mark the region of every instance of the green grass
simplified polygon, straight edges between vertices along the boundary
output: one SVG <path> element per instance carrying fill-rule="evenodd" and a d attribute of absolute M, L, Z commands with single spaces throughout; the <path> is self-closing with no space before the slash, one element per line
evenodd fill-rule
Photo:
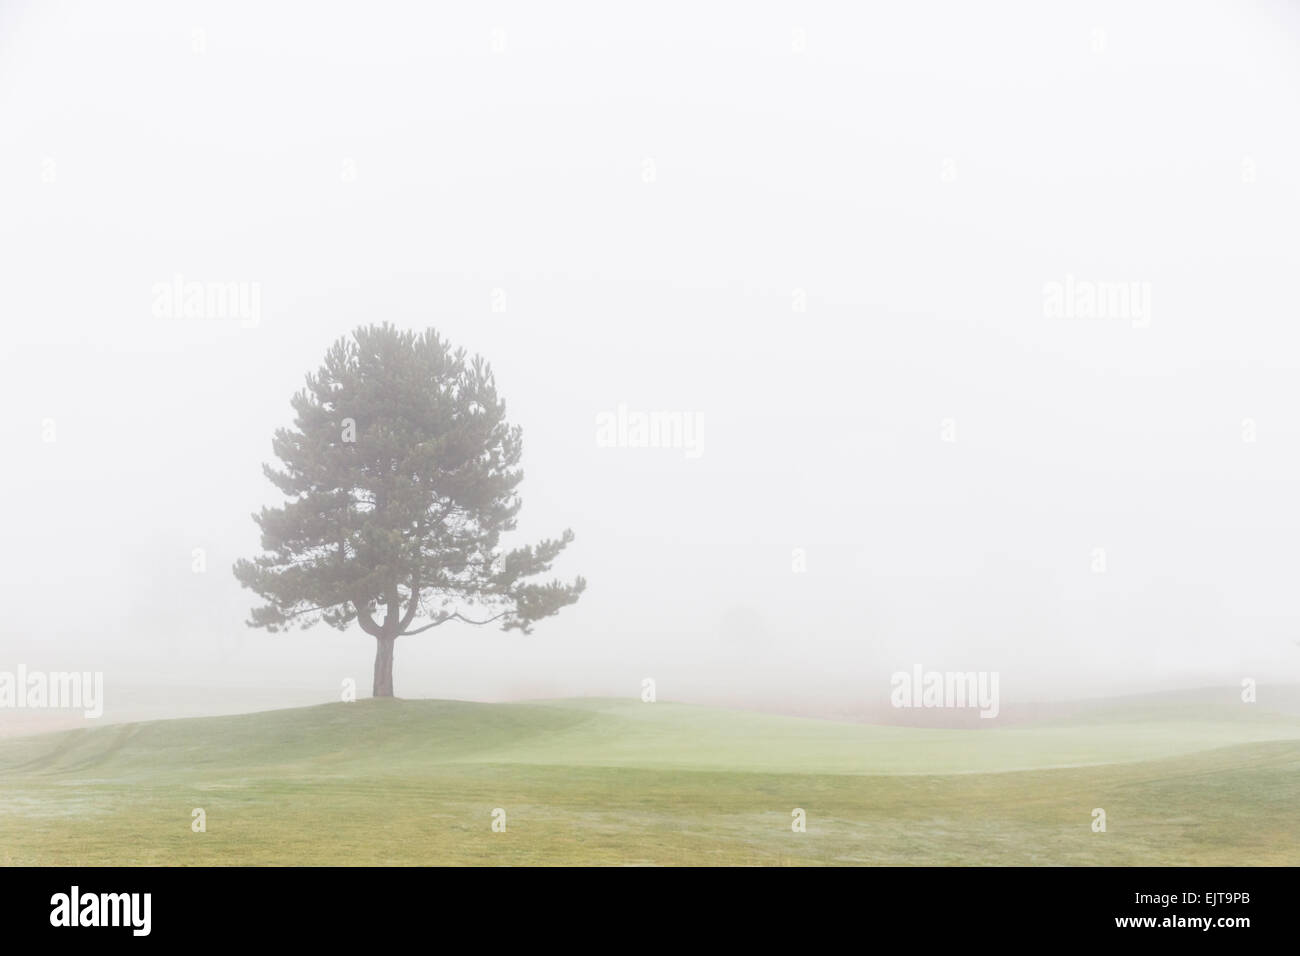
<path fill-rule="evenodd" d="M 997 729 L 937 730 L 858 725 L 668 704 L 610 699 L 497 704 L 444 701 L 367 701 L 235 716 L 125 724 L 0 741 L 0 862 L 12 864 L 960 864 L 1300 864 L 1300 718 L 1201 694 L 1111 702 L 1066 719 Z M 206 809 L 207 833 L 191 833 L 191 809 Z M 807 833 L 791 832 L 791 809 L 807 812 Z M 1091 810 L 1107 811 L 1107 833 L 1091 832 Z M 491 832 L 492 810 L 507 811 L 507 832 Z"/>

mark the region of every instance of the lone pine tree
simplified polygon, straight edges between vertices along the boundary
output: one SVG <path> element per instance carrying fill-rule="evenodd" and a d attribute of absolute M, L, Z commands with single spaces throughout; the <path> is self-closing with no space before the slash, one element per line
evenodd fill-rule
<path fill-rule="evenodd" d="M 272 446 L 283 467 L 262 466 L 265 474 L 290 500 L 256 514 L 264 555 L 234 564 L 235 577 L 267 602 L 252 610 L 248 625 L 274 631 L 321 622 L 342 630 L 355 622 L 377 641 L 373 689 L 375 697 L 393 696 L 393 651 L 397 637 L 417 634 L 453 621 L 531 632 L 533 623 L 578 600 L 586 581 L 537 581 L 574 537 L 568 529 L 559 538 L 507 551 L 499 547 L 500 536 L 514 529 L 521 502 L 516 491 L 520 482 L 521 430 L 509 424 L 488 363 L 454 349 L 432 329 L 418 335 L 386 325 L 361 327 L 331 346 L 321 367 L 292 399 L 295 427 L 277 429 Z"/>

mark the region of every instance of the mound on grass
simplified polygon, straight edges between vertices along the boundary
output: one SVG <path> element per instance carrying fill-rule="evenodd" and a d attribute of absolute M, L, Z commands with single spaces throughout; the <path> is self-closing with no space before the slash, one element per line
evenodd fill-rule
<path fill-rule="evenodd" d="M 370 700 L 242 715 L 115 725 L 0 741 L 0 862 L 16 864 L 872 864 L 1300 864 L 1300 716 L 1205 692 L 1110 700 L 1040 722 L 976 730 L 940 730 L 852 724 L 665 703 L 595 699 L 496 704 L 433 700 Z M 1106 833 L 1092 831 L 1093 809 L 1106 810 Z M 790 828 L 795 808 L 806 813 L 806 833 Z M 195 809 L 203 809 L 207 832 L 192 831 Z M 493 811 L 504 810 L 505 832 L 493 832 Z"/>

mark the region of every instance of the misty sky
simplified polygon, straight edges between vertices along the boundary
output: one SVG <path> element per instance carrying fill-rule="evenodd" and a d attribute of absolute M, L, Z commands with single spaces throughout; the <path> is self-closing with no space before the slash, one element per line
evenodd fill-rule
<path fill-rule="evenodd" d="M 396 694 L 491 699 L 637 692 L 653 676 L 661 699 L 849 707 L 881 701 L 895 669 L 999 670 L 1006 700 L 1300 679 L 1298 496 L 1300 492 L 1300 16 L 1285 4 L 896 4 L 870 13 L 850 4 L 656 4 L 613 11 L 600 4 L 491 5 L 188 3 L 8 3 L 0 7 L 0 432 L 5 446 L 0 667 L 103 669 L 110 712 L 139 687 L 187 688 L 216 710 L 227 688 L 268 688 L 268 701 L 335 700 L 346 676 L 368 693 L 375 641 L 325 628 L 271 636 L 242 624 L 256 597 L 238 587 L 229 566 L 259 549 L 252 511 L 281 499 L 261 472 L 274 428 L 291 422 L 289 400 L 335 339 L 362 322 L 429 327 L 488 359 L 525 443 L 519 543 L 575 530 L 556 573 L 589 579 L 583 599 L 527 636 L 452 624 L 396 644 Z M 183 280 L 258 285 L 258 321 L 156 316 L 154 287 Z M 600 446 L 596 418 L 621 406 L 702 420 L 700 450 Z M 1142 318 L 1049 316 L 1044 286 L 1070 281 L 1135 283 L 1150 295 Z M 205 549 L 207 573 L 192 573 L 193 549 Z"/>

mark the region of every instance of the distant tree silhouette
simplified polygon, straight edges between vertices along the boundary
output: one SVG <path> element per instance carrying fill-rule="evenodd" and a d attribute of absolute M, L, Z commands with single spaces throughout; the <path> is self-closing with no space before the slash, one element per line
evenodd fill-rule
<path fill-rule="evenodd" d="M 585 587 L 585 580 L 537 582 L 574 536 L 568 529 L 558 538 L 507 551 L 498 545 L 503 532 L 514 530 L 521 503 L 516 491 L 520 482 L 521 430 L 508 424 L 490 366 L 479 356 L 468 359 L 431 329 L 419 335 L 386 325 L 361 327 L 331 346 L 321 367 L 292 399 L 295 427 L 277 429 L 272 446 L 283 467 L 262 466 L 265 474 L 290 500 L 256 514 L 264 555 L 234 564 L 235 578 L 267 602 L 252 610 L 248 625 L 273 631 L 322 621 L 342 631 L 355 622 L 377 641 L 373 688 L 375 697 L 393 696 L 393 651 L 397 637 L 417 634 L 453 621 L 530 631 L 533 623 L 576 601 Z"/>

